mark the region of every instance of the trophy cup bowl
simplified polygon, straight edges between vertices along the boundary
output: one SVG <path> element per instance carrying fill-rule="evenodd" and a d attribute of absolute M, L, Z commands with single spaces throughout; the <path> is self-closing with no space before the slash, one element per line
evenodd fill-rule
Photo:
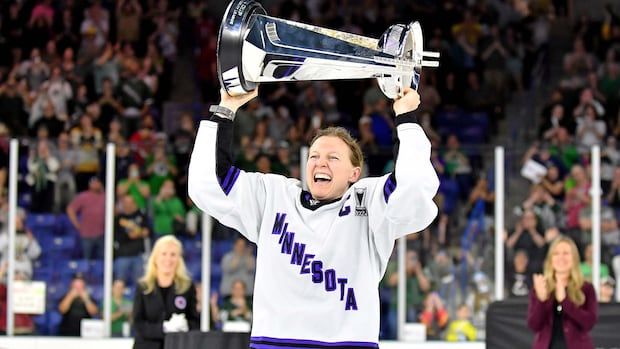
<path fill-rule="evenodd" d="M 418 22 L 407 24 L 397 24 L 390 26 L 380 38 L 376 39 L 268 16 L 257 0 L 233 0 L 229 4 L 223 18 L 218 35 L 217 58 L 218 75 L 221 85 L 229 95 L 241 95 L 252 91 L 263 82 L 350 79 L 376 78 L 383 93 L 389 98 L 395 98 L 403 93 L 405 86 L 417 89 L 422 67 L 438 67 L 439 61 L 428 61 L 424 58 L 440 58 L 438 53 L 424 51 L 422 30 Z"/>

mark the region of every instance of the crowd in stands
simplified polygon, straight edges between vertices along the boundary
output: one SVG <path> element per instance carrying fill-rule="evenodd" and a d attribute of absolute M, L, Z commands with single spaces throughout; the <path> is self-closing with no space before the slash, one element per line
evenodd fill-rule
<path fill-rule="evenodd" d="M 127 335 L 123 322 L 130 321 L 130 297 L 143 270 L 144 257 L 157 237 L 173 233 L 183 239 L 187 265 L 195 281 L 200 281 L 200 237 L 197 210 L 187 197 L 187 167 L 200 114 L 183 113 L 168 130 L 163 105 L 170 100 L 176 63 L 190 55 L 195 75 L 183 83 L 195 84 L 205 105 L 217 103 L 220 86 L 216 72 L 216 50 L 219 16 L 208 2 L 197 0 L 95 0 L 84 2 L 67 0 L 5 1 L 0 6 L 0 182 L 2 230 L 6 230 L 8 138 L 20 137 L 19 205 L 28 213 L 19 216 L 20 259 L 19 278 L 48 281 L 47 314 L 26 318 L 23 333 L 79 335 L 79 319 L 102 316 L 105 143 L 116 144 L 114 248 L 113 336 Z M 528 89 L 540 79 L 548 79 L 549 27 L 556 16 L 566 16 L 564 1 L 506 1 L 327 1 L 270 1 L 267 11 L 270 15 L 377 38 L 392 24 L 419 20 L 424 30 L 426 50 L 441 52 L 441 69 L 424 70 L 419 89 L 422 102 L 417 116 L 433 145 L 432 160 L 441 182 L 436 201 L 440 211 L 437 219 L 426 231 L 407 237 L 407 320 L 426 324 L 428 339 L 482 340 L 486 307 L 492 301 L 494 180 L 483 158 L 484 144 L 494 138 L 512 95 Z M 547 168 L 520 208 L 518 223 L 507 232 L 507 296 L 523 297 L 531 290 L 531 273 L 540 270 L 546 247 L 559 233 L 575 237 L 585 253 L 589 241 L 589 145 L 603 145 L 603 260 L 609 267 L 603 281 L 609 299 L 613 298 L 614 276 L 620 272 L 618 216 L 620 212 L 620 157 L 614 139 L 620 132 L 618 107 L 620 84 L 620 20 L 611 11 L 602 23 L 582 19 L 576 23 L 574 50 L 565 55 L 565 74 L 541 115 L 539 140 L 524 157 Z M 367 157 L 365 175 L 381 175 L 392 170 L 394 118 L 391 105 L 372 80 L 263 84 L 259 97 L 239 111 L 235 123 L 235 163 L 240 169 L 300 178 L 300 148 L 310 141 L 318 129 L 333 124 L 351 129 Z M 215 223 L 211 298 L 197 302 L 209 302 L 213 328 L 223 329 L 230 320 L 250 323 L 255 252 L 235 231 Z M 381 338 L 396 337 L 397 265 L 394 253 L 380 287 L 382 310 Z"/>
<path fill-rule="evenodd" d="M 541 168 L 537 175 L 528 175 L 530 182 L 529 194 L 515 211 L 520 218 L 507 235 L 508 260 L 507 287 L 512 296 L 523 296 L 532 288 L 530 274 L 542 270 L 542 262 L 550 243 L 561 234 L 570 236 L 577 244 L 582 260 L 581 268 L 587 281 L 592 281 L 592 193 L 595 187 L 591 177 L 592 170 L 591 147 L 597 145 L 601 148 L 600 185 L 602 206 L 601 211 L 601 257 L 600 274 L 601 302 L 620 301 L 620 294 L 615 288 L 615 280 L 620 274 L 620 230 L 617 223 L 620 218 L 620 156 L 616 140 L 620 133 L 619 123 L 620 119 L 620 12 L 611 5 L 607 5 L 601 18 L 595 19 L 584 14 L 574 21 L 572 33 L 572 49 L 564 54 L 561 73 L 548 100 L 541 110 L 537 137 L 523 157 L 523 166 L 532 169 L 536 167 Z"/>

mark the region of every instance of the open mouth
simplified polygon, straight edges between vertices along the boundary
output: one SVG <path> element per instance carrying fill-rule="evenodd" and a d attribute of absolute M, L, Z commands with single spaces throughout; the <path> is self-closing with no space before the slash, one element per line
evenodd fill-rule
<path fill-rule="evenodd" d="M 328 175 L 323 173 L 318 173 L 314 175 L 314 182 L 317 183 L 326 183 L 331 182 L 332 178 Z"/>

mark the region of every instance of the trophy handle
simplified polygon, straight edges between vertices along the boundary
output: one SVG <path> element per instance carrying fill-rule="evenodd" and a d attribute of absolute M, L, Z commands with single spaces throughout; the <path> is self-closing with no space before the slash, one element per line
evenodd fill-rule
<path fill-rule="evenodd" d="M 400 74 L 383 74 L 377 78 L 380 88 L 387 97 L 393 99 L 399 96 L 403 96 L 405 87 L 410 87 L 416 90 L 418 89 L 422 67 L 425 66 L 434 67 L 438 66 L 438 61 L 424 61 L 425 57 L 439 58 L 439 53 L 424 51 L 423 44 L 424 44 L 422 30 L 420 25 L 417 21 L 405 26 L 401 24 L 393 25 L 383 34 L 378 43 L 379 50 L 387 54 L 394 56 L 396 61 L 409 62 L 401 65 L 410 67 L 409 72 Z"/>

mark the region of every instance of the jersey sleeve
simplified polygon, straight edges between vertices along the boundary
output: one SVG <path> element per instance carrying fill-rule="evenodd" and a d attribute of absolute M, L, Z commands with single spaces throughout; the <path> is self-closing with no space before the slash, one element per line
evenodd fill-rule
<path fill-rule="evenodd" d="M 369 221 L 371 232 L 376 235 L 387 238 L 388 243 L 402 236 L 420 231 L 426 228 L 436 217 L 438 210 L 433 200 L 439 186 L 439 180 L 430 160 L 431 148 L 430 142 L 421 127 L 417 123 L 413 113 L 408 113 L 397 117 L 397 140 L 395 146 L 396 159 L 394 172 L 380 178 L 370 200 L 369 209 Z"/>
<path fill-rule="evenodd" d="M 214 117 L 215 121 L 202 120 L 200 124 L 190 161 L 188 173 L 188 194 L 197 207 L 223 224 L 237 230 L 249 240 L 257 243 L 266 196 L 264 175 L 257 173 L 249 173 L 239 169 L 232 165 L 232 122 Z"/>

